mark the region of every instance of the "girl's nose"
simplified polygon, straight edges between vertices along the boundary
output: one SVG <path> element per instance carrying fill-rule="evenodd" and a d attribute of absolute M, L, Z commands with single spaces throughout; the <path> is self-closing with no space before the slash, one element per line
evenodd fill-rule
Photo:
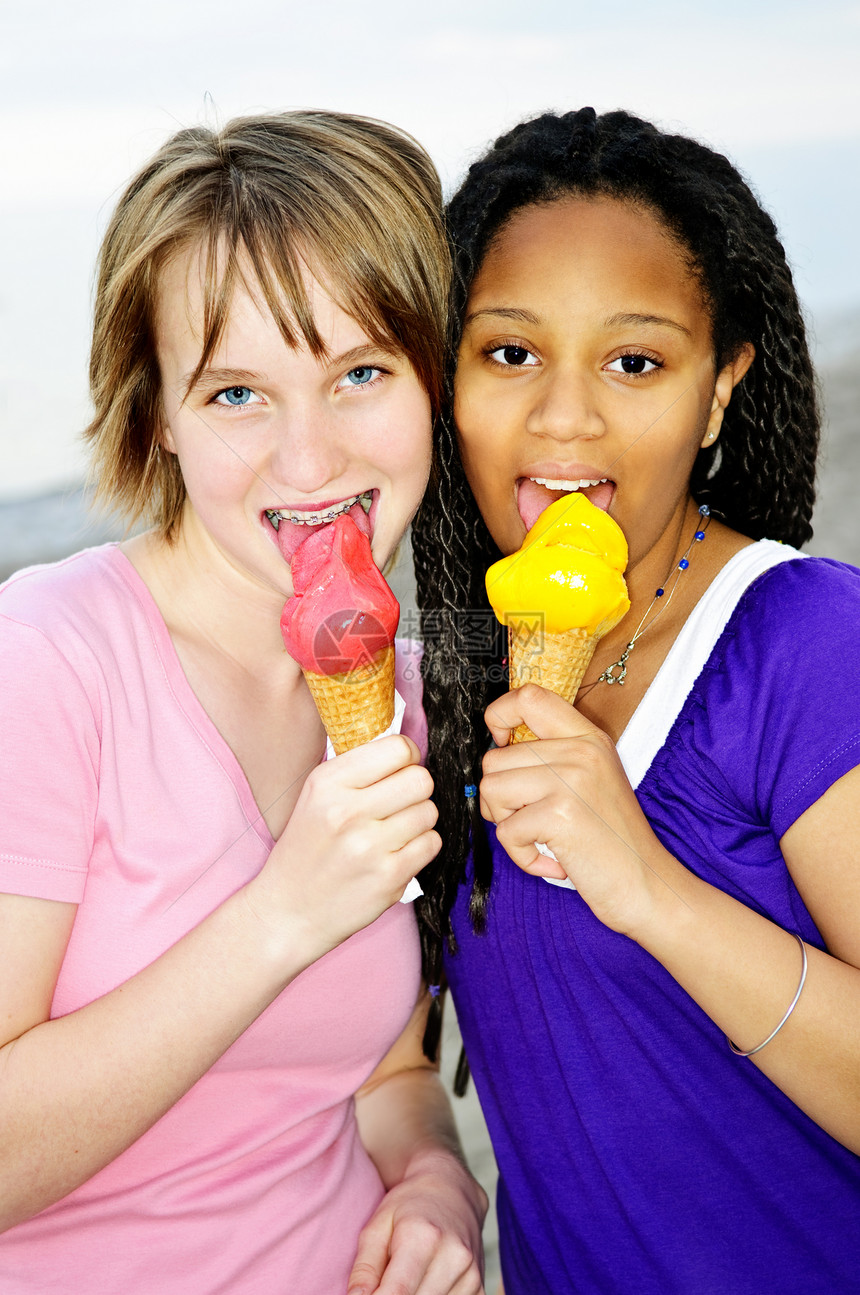
<path fill-rule="evenodd" d="M 594 439 L 604 434 L 605 424 L 595 399 L 595 393 L 587 376 L 558 369 L 553 372 L 545 372 L 541 382 L 535 386 L 535 402 L 526 419 L 527 433 L 560 441 L 569 441 L 579 438 Z"/>
<path fill-rule="evenodd" d="M 349 462 L 346 446 L 338 434 L 335 417 L 328 411 L 301 406 L 286 411 L 275 428 L 270 457 L 270 470 L 275 480 L 272 484 L 308 495 L 317 494 L 344 474 Z"/>

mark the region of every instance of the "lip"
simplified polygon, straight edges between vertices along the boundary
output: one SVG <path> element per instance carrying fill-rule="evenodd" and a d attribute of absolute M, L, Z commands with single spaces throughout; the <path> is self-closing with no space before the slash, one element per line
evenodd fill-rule
<path fill-rule="evenodd" d="M 598 482 L 595 486 L 585 486 L 578 492 L 603 511 L 610 512 L 615 494 L 615 481 L 595 466 L 576 462 L 564 464 L 544 461 L 529 466 L 524 475 L 517 477 L 514 483 L 514 503 L 527 534 L 545 510 L 554 501 L 570 495 L 575 492 L 563 488 L 556 490 L 545 485 L 543 481 Z"/>
<path fill-rule="evenodd" d="M 329 500 L 305 500 L 296 503 L 286 502 L 279 502 L 277 506 L 266 511 L 321 512 L 339 505 L 349 499 L 356 498 L 355 494 L 349 494 Z M 370 493 L 368 490 L 358 493 Z"/>
<path fill-rule="evenodd" d="M 596 479 L 614 481 L 610 474 L 598 467 L 580 462 L 562 463 L 555 461 L 542 461 L 528 465 L 518 476 L 518 481 L 523 479 L 539 477 L 560 480 L 592 480 Z"/>
<path fill-rule="evenodd" d="M 271 542 L 283 557 L 287 556 L 283 542 L 279 540 L 279 533 L 267 516 L 268 511 L 279 512 L 322 512 L 336 507 L 363 494 L 371 494 L 371 504 L 366 514 L 370 535 L 372 541 L 379 504 L 380 491 L 376 488 L 365 489 L 327 500 L 303 500 L 299 503 L 279 501 L 276 507 L 264 508 L 260 515 L 261 523 Z M 292 541 L 287 543 L 287 551 L 294 551 L 303 540 L 329 522 L 323 522 L 316 525 L 291 523 L 283 520 L 279 525 L 290 527 L 294 533 Z"/>

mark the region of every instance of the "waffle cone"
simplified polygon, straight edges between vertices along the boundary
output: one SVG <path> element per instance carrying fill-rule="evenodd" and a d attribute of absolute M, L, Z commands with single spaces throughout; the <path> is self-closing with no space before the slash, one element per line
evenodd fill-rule
<path fill-rule="evenodd" d="M 353 671 L 330 675 L 323 675 L 308 671 L 303 672 L 326 731 L 337 755 L 365 743 L 385 732 L 392 723 L 394 715 L 395 649 L 391 644 L 366 664 Z"/>
<path fill-rule="evenodd" d="M 573 703 L 600 636 L 589 636 L 585 629 L 573 629 L 557 634 L 545 633 L 537 634 L 533 628 L 509 626 L 509 667 L 511 688 L 520 687 L 529 682 L 535 683 Z M 511 734 L 510 744 L 537 739 L 535 735 L 526 724 L 521 724 Z"/>

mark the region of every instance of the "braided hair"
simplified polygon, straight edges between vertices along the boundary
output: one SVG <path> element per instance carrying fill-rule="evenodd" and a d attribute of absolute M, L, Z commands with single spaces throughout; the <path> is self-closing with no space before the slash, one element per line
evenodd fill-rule
<path fill-rule="evenodd" d="M 690 138 L 666 133 L 622 110 L 598 116 L 591 107 L 562 115 L 547 113 L 519 125 L 499 139 L 470 170 L 447 210 L 455 267 L 451 357 L 456 355 L 470 286 L 494 237 L 516 210 L 570 196 L 605 196 L 642 205 L 658 216 L 688 254 L 710 312 L 717 372 L 750 341 L 756 357 L 726 410 L 719 442 L 698 454 L 691 478 L 691 494 L 731 527 L 754 539 L 767 537 L 800 546 L 810 538 L 819 425 L 816 390 L 801 311 L 775 225 L 729 160 Z M 492 623 L 483 580 L 488 565 L 500 556 L 480 516 L 460 461 L 450 410 L 437 421 L 434 476 L 413 529 L 418 598 L 424 632 L 424 698 L 430 733 L 428 765 L 435 782 L 443 849 L 424 874 L 425 897 L 419 904 L 425 971 L 431 983 L 440 983 L 443 940 L 454 949 L 450 910 L 472 849 L 474 874 L 470 910 L 473 927 L 480 932 L 486 921 L 492 862 L 483 822 L 466 788 L 478 785 L 486 738 L 482 715 L 488 703 L 505 689 L 501 632 L 486 631 L 481 642 L 469 628 Z M 432 1052 L 439 1020 L 432 1021 L 424 1045 Z M 453 358 L 448 375 L 449 397 L 453 381 Z"/>

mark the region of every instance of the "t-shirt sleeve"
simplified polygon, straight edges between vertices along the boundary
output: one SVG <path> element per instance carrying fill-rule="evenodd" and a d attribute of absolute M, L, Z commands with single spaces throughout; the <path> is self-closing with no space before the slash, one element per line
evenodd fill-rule
<path fill-rule="evenodd" d="M 860 571 L 840 563 L 811 558 L 780 565 L 758 579 L 745 597 L 739 617 L 729 633 L 721 675 L 723 692 L 733 703 L 717 712 L 737 717 L 738 731 L 728 738 L 735 754 L 728 764 L 740 796 L 751 796 L 759 820 L 769 823 L 777 839 L 841 777 L 860 763 L 860 672 L 855 661 L 860 636 Z"/>
<path fill-rule="evenodd" d="M 83 895 L 93 843 L 98 793 L 99 740 L 96 709 L 78 673 L 38 628 L 0 615 L 0 878 L 0 892 L 79 903 Z"/>

